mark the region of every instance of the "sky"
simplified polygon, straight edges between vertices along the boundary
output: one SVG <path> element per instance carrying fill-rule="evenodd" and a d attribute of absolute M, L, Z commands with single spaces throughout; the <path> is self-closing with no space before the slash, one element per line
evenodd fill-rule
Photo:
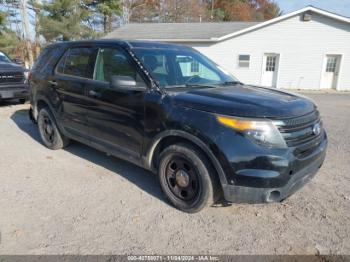
<path fill-rule="evenodd" d="M 350 17 L 350 0 L 275 0 L 275 1 L 280 7 L 284 14 L 300 9 L 309 5 L 311 5 L 332 12 L 345 16 Z"/>

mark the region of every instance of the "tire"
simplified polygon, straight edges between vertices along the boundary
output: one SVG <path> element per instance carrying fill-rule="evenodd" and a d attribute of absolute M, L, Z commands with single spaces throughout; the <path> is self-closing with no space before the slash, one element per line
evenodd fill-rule
<path fill-rule="evenodd" d="M 65 147 L 69 144 L 69 139 L 64 136 L 59 130 L 56 123 L 55 119 L 50 111 L 47 107 L 43 107 L 45 108 L 40 109 L 38 116 L 38 121 L 37 119 L 39 131 L 43 143 L 46 147 L 50 149 L 55 150 L 61 149 Z"/>
<path fill-rule="evenodd" d="M 177 208 L 188 213 L 195 213 L 200 211 L 204 208 L 213 205 L 215 201 L 215 197 L 218 192 L 218 182 L 216 178 L 212 177 L 214 173 L 206 157 L 197 149 L 187 144 L 176 144 L 168 147 L 160 154 L 160 162 L 158 170 L 159 179 L 162 190 L 171 203 Z"/>
<path fill-rule="evenodd" d="M 29 118 L 32 122 L 32 123 L 37 124 L 37 122 L 34 117 L 33 115 L 33 111 L 31 107 L 30 108 L 28 112 Z"/>

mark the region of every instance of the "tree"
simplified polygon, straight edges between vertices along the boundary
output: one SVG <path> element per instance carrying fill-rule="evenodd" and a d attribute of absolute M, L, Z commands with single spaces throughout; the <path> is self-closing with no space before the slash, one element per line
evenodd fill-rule
<path fill-rule="evenodd" d="M 3 29 L 1 30 L 0 31 L 0 50 L 12 56 L 17 56 L 19 50 L 18 49 L 20 42 L 16 34 L 12 31 L 8 29 Z"/>
<path fill-rule="evenodd" d="M 34 63 L 33 52 L 31 44 L 31 32 L 29 27 L 29 23 L 27 7 L 27 0 L 21 0 L 19 6 L 22 18 L 22 25 L 24 38 L 25 44 L 26 53 L 28 57 L 29 61 L 29 66 L 30 68 L 33 64 Z"/>
<path fill-rule="evenodd" d="M 119 0 L 97 0 L 99 1 L 95 1 L 92 3 L 96 6 L 97 12 L 99 12 L 103 17 L 103 29 L 104 33 L 108 33 L 108 32 L 112 31 L 112 25 L 113 15 L 120 15 L 122 9 L 121 4 Z"/>
<path fill-rule="evenodd" d="M 29 0 L 28 3 L 28 8 L 32 10 L 34 12 L 35 16 L 34 26 L 35 32 L 35 39 L 34 43 L 35 47 L 35 57 L 39 57 L 38 56 L 40 53 L 41 49 L 40 36 L 41 26 L 40 21 L 41 7 L 41 3 L 37 0 Z"/>
<path fill-rule="evenodd" d="M 260 20 L 268 20 L 279 16 L 282 15 L 282 11 L 280 9 L 277 3 L 272 1 L 262 0 L 256 0 L 255 3 L 254 7 L 257 12 L 262 14 L 262 19 Z"/>
<path fill-rule="evenodd" d="M 132 22 L 189 22 L 212 21 L 262 21 L 274 18 L 281 14 L 280 10 L 277 4 L 271 0 L 123 0 L 123 19 L 125 23 Z"/>
<path fill-rule="evenodd" d="M 166 16 L 164 20 L 167 22 L 199 22 L 208 20 L 209 17 L 208 8 L 205 2 L 200 0 L 180 0 L 176 1 L 170 0 L 165 1 L 164 9 L 166 10 Z"/>
<path fill-rule="evenodd" d="M 214 19 L 218 21 L 263 21 L 268 20 L 281 15 L 281 11 L 276 3 L 270 0 L 211 0 L 214 1 L 213 7 Z"/>
<path fill-rule="evenodd" d="M 152 0 L 144 1 L 134 1 L 133 8 L 130 17 L 130 21 L 135 22 L 199 22 L 202 20 L 204 21 L 209 19 L 209 14 L 208 7 L 206 1 L 202 0 L 160 0 L 156 1 Z"/>
<path fill-rule="evenodd" d="M 30 27 L 28 7 L 31 5 L 25 0 L 2 0 L 3 5 L 5 11 L 6 8 L 7 13 L 7 17 L 8 23 L 7 32 L 8 38 L 10 34 L 13 43 L 15 41 L 16 44 L 17 45 L 10 49 L 15 50 L 17 58 L 19 55 L 27 67 L 32 67 L 34 59 L 33 50 L 32 38 L 31 33 L 32 31 Z M 16 33 L 11 30 L 14 25 Z"/>
<path fill-rule="evenodd" d="M 1 11 L 0 12 L 0 50 L 11 55 L 15 55 L 20 42 L 15 32 L 12 31 L 7 25 L 7 23 L 8 13 Z"/>
<path fill-rule="evenodd" d="M 122 19 L 122 23 L 127 24 L 131 21 L 134 22 L 143 22 L 158 16 L 154 13 L 158 11 L 160 1 L 152 0 L 123 0 L 122 3 L 123 8 Z"/>
<path fill-rule="evenodd" d="M 43 2 L 39 20 L 41 25 L 40 33 L 45 37 L 46 41 L 50 42 L 57 41 L 64 41 L 90 38 L 96 35 L 96 33 L 89 24 L 89 20 L 92 12 L 88 6 L 91 2 L 87 0 L 53 0 L 49 2 Z"/>
<path fill-rule="evenodd" d="M 4 12 L 0 12 L 0 28 L 2 28 L 5 24 L 6 18 L 6 14 Z"/>

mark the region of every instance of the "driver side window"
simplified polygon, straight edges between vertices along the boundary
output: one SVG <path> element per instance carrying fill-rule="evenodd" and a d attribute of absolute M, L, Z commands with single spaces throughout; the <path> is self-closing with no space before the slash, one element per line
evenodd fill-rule
<path fill-rule="evenodd" d="M 101 48 L 98 53 L 94 75 L 94 79 L 100 81 L 106 82 L 110 82 L 112 76 L 127 76 L 132 78 L 139 84 L 144 84 L 143 80 L 138 73 L 135 67 L 129 60 L 126 54 L 121 50 L 116 49 L 112 48 Z"/>

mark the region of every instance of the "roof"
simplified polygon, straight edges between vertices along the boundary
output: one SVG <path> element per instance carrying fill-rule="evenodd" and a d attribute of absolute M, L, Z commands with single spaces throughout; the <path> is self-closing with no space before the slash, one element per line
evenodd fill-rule
<path fill-rule="evenodd" d="M 135 39 L 148 40 L 148 39 L 157 40 L 163 40 L 172 39 L 181 40 L 186 39 L 203 40 L 207 40 L 214 37 L 218 38 L 237 31 L 259 24 L 259 22 L 223 22 L 221 23 L 142 23 L 128 24 L 119 28 L 108 34 L 105 38 L 111 39 L 109 38 Z"/>
<path fill-rule="evenodd" d="M 108 34 L 103 38 L 111 39 L 116 38 L 131 39 L 176 42 L 218 42 L 267 26 L 271 25 L 297 15 L 307 12 L 315 13 L 321 15 L 346 23 L 350 23 L 350 18 L 346 17 L 330 12 L 311 6 L 306 7 L 298 10 L 278 17 L 264 22 L 233 22 L 211 23 L 150 23 L 128 24 L 119 28 Z"/>

